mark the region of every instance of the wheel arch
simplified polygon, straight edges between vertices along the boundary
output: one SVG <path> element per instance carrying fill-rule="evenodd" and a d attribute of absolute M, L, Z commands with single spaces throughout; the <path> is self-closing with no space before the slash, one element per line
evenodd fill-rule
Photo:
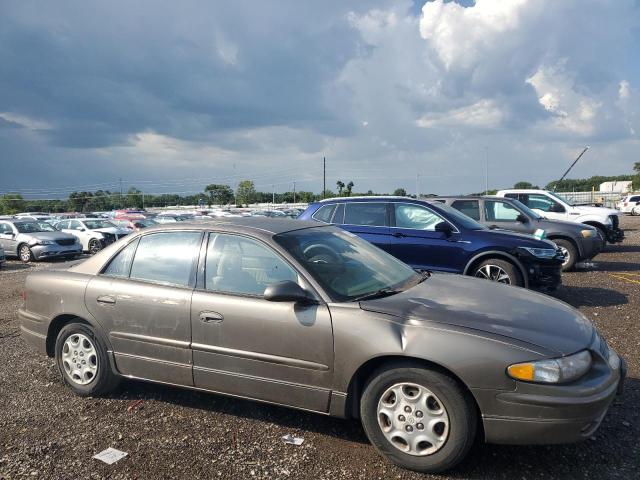
<path fill-rule="evenodd" d="M 520 272 L 522 276 L 525 288 L 529 288 L 529 281 L 526 269 L 522 263 L 515 256 L 503 251 L 495 250 L 488 250 L 480 253 L 471 258 L 468 262 L 463 271 L 463 275 L 469 275 L 469 272 L 478 264 L 486 259 L 498 257 L 514 264 Z"/>
<path fill-rule="evenodd" d="M 581 223 L 595 227 L 605 231 L 606 233 L 606 226 L 600 222 L 595 220 L 585 220 L 587 221 L 582 221 Z"/>
<path fill-rule="evenodd" d="M 70 323 L 80 323 L 91 327 L 105 340 L 100 328 L 93 323 L 75 314 L 64 313 L 57 316 L 49 323 L 46 339 L 46 352 L 48 357 L 55 357 L 55 345 L 57 337 L 62 328 Z M 110 348 L 109 344 L 107 342 L 107 348 Z"/>
<path fill-rule="evenodd" d="M 479 431 L 484 435 L 482 429 L 481 412 L 478 402 L 470 388 L 466 384 L 455 372 L 436 362 L 418 357 L 398 355 L 384 355 L 369 359 L 358 368 L 351 377 L 347 391 L 347 396 L 345 406 L 345 416 L 349 418 L 360 418 L 359 403 L 363 391 L 366 385 L 368 380 L 375 371 L 384 366 L 395 363 L 413 364 L 414 365 L 434 370 L 449 376 L 455 380 L 464 390 L 472 401 L 477 414 Z"/>
<path fill-rule="evenodd" d="M 578 242 L 573 238 L 567 235 L 563 234 L 550 234 L 547 238 L 552 241 L 555 240 L 562 240 L 569 241 L 576 249 L 578 253 L 579 259 L 581 259 L 583 254 L 582 246 L 580 242 Z"/>

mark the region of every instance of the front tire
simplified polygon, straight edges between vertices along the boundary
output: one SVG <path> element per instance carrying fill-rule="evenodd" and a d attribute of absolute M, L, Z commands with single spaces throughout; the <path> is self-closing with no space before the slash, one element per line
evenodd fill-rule
<path fill-rule="evenodd" d="M 108 393 L 116 388 L 119 382 L 118 378 L 112 370 L 109 362 L 106 345 L 91 326 L 81 323 L 70 323 L 63 327 L 56 338 L 55 353 L 56 362 L 64 383 L 75 393 L 80 396 L 96 396 Z"/>
<path fill-rule="evenodd" d="M 555 239 L 551 241 L 553 241 L 562 251 L 565 257 L 565 261 L 562 265 L 562 272 L 571 271 L 574 269 L 578 259 L 577 249 L 571 241 L 563 239 Z"/>
<path fill-rule="evenodd" d="M 456 380 L 438 371 L 411 364 L 395 364 L 379 370 L 372 375 L 365 388 L 360 401 L 360 410 L 362 425 L 371 443 L 384 456 L 392 462 L 404 468 L 426 473 L 441 472 L 452 468 L 463 460 L 474 442 L 477 426 L 477 417 L 475 407 L 468 394 Z"/>
<path fill-rule="evenodd" d="M 24 263 L 29 263 L 33 261 L 34 257 L 32 252 L 29 246 L 25 244 L 22 244 L 19 248 L 18 253 L 20 260 Z"/>
<path fill-rule="evenodd" d="M 89 252 L 92 256 L 93 255 L 97 253 L 102 249 L 102 245 L 100 241 L 96 239 L 91 239 L 88 246 Z"/>
<path fill-rule="evenodd" d="M 471 273 L 474 277 L 492 281 L 499 283 L 523 287 L 524 285 L 524 280 L 517 266 L 506 260 L 495 258 L 491 258 L 482 261 L 473 269 Z"/>

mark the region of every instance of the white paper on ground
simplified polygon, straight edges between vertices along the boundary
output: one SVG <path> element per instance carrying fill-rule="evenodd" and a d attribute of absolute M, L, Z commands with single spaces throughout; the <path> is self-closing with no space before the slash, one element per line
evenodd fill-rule
<path fill-rule="evenodd" d="M 95 455 L 93 458 L 100 460 L 110 465 L 118 461 L 128 455 L 126 452 L 123 452 L 110 447 Z"/>
<path fill-rule="evenodd" d="M 282 440 L 286 443 L 298 446 L 302 444 L 304 442 L 304 438 L 300 437 L 295 437 L 290 434 L 288 434 L 284 436 L 283 435 Z"/>

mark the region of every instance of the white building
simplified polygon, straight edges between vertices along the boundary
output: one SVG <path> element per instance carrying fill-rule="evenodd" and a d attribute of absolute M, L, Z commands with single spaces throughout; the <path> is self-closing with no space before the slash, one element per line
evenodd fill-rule
<path fill-rule="evenodd" d="M 599 188 L 599 192 L 624 193 L 632 191 L 632 181 L 611 181 L 600 184 Z"/>

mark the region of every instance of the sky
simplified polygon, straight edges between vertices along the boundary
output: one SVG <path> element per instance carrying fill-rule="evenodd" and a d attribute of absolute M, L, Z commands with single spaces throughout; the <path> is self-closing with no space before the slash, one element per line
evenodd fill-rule
<path fill-rule="evenodd" d="M 338 180 L 355 182 L 354 191 L 391 192 L 400 186 L 410 193 L 456 194 L 483 191 L 487 165 L 489 188 L 509 187 L 521 179 L 542 185 L 559 177 L 586 144 L 591 146 L 569 177 L 631 173 L 640 150 L 640 0 L 478 0 L 474 1 L 348 0 L 183 1 L 177 2 L 111 0 L 107 2 L 0 0 L 0 193 L 19 192 L 29 198 L 57 198 L 75 190 L 117 189 L 135 186 L 148 193 L 193 193 L 210 183 L 237 184 L 238 180 L 253 179 L 258 190 L 279 192 L 322 189 L 322 159 L 326 156 L 328 189 Z"/>

